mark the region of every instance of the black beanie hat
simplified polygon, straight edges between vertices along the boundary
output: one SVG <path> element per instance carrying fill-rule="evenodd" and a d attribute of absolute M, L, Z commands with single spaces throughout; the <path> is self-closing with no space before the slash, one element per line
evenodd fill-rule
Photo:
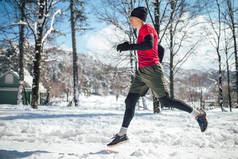
<path fill-rule="evenodd" d="M 147 13 L 147 9 L 144 7 L 138 7 L 136 8 L 132 10 L 134 11 L 132 11 L 130 16 L 131 16 L 139 18 L 145 22 L 146 21 Z"/>

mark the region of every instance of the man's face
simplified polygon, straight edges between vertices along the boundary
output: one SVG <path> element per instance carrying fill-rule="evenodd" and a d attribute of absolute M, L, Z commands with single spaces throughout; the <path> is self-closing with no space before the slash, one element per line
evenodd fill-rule
<path fill-rule="evenodd" d="M 142 26 L 140 25 L 144 22 L 142 20 L 136 17 L 131 16 L 130 19 L 130 24 L 131 24 L 133 28 L 138 29 Z"/>

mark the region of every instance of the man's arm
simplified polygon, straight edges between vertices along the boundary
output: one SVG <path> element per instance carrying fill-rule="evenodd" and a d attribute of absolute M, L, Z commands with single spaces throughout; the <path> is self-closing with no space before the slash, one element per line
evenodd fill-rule
<path fill-rule="evenodd" d="M 124 42 L 124 43 L 118 45 L 117 47 L 117 51 L 121 51 L 134 50 L 141 50 L 143 51 L 152 49 L 154 45 L 154 39 L 152 34 L 148 34 L 150 35 L 145 36 L 144 41 L 139 44 L 129 44 L 128 42 Z"/>
<path fill-rule="evenodd" d="M 141 50 L 143 51 L 152 49 L 154 46 L 154 39 L 152 34 L 150 34 L 144 37 L 144 41 L 142 43 L 138 44 L 130 44 L 130 48 L 131 46 L 130 50 Z"/>

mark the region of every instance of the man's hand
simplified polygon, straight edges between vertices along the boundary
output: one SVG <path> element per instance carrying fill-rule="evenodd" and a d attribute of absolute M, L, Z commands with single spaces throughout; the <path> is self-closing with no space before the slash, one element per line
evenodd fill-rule
<path fill-rule="evenodd" d="M 119 52 L 124 51 L 130 50 L 130 44 L 128 42 L 124 42 L 124 43 L 117 45 L 117 51 L 121 51 Z"/>

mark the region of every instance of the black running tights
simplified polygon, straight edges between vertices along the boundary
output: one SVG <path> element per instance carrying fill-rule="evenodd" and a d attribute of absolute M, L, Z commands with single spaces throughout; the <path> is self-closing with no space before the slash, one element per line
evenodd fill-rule
<path fill-rule="evenodd" d="M 133 117 L 134 117 L 135 109 L 136 104 L 139 99 L 140 95 L 135 93 L 129 93 L 125 101 L 126 107 L 126 108 L 122 125 L 122 127 L 128 127 Z M 160 98 L 159 99 L 159 100 L 164 107 L 171 107 L 176 108 L 183 111 L 190 113 L 193 111 L 193 108 L 182 101 L 181 100 L 173 99 L 171 99 L 168 95 Z"/>

